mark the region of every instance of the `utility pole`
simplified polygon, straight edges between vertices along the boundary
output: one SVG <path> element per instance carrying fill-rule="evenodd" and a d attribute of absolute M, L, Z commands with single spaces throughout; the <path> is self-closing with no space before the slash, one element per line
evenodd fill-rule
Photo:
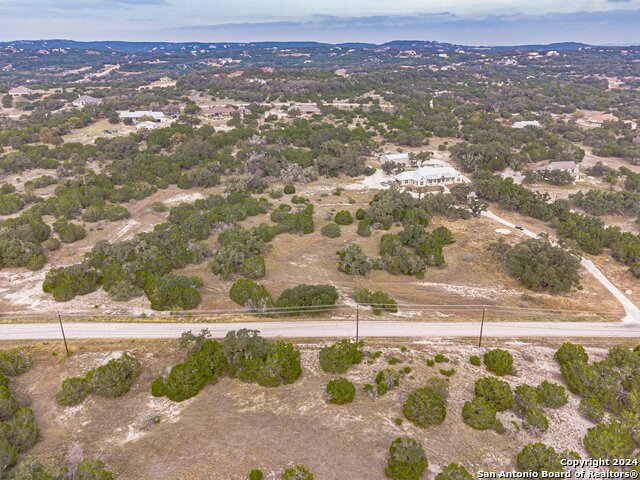
<path fill-rule="evenodd" d="M 486 311 L 486 306 L 483 306 L 482 314 L 481 325 L 479 340 L 478 347 L 480 348 L 482 343 L 483 329 Z"/>
<path fill-rule="evenodd" d="M 58 313 L 58 317 L 61 330 L 67 356 L 69 356 L 70 355 L 68 347 L 64 330 L 61 318 L 61 315 L 59 311 Z"/>
<path fill-rule="evenodd" d="M 356 345 L 358 344 L 359 338 L 359 305 L 357 305 L 356 308 Z"/>

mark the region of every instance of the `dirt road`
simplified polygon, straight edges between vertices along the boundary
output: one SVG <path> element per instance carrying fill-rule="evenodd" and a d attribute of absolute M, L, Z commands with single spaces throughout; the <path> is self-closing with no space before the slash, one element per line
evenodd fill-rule
<path fill-rule="evenodd" d="M 198 331 L 207 328 L 215 338 L 223 337 L 229 330 L 236 330 L 244 328 L 260 330 L 265 337 L 313 338 L 354 337 L 357 329 L 354 321 L 275 321 L 271 322 L 194 323 L 69 323 L 64 326 L 67 339 L 115 339 L 176 338 L 188 330 Z M 640 338 L 640 324 L 606 323 L 558 322 L 486 322 L 482 333 L 485 337 L 504 338 L 531 337 L 603 337 Z M 361 321 L 359 325 L 359 336 L 367 337 L 478 337 L 480 330 L 480 322 L 467 322 L 463 323 L 394 321 Z M 0 340 L 48 340 L 61 339 L 60 326 L 56 323 L 22 323 L 18 324 L 1 324 L 0 329 Z"/>

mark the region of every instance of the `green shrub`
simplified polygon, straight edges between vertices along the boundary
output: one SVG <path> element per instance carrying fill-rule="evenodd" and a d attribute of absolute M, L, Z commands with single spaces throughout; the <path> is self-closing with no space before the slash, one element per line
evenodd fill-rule
<path fill-rule="evenodd" d="M 321 234 L 329 238 L 335 238 L 340 237 L 341 233 L 341 231 L 340 226 L 335 223 L 331 223 L 326 225 L 321 228 Z"/>
<path fill-rule="evenodd" d="M 392 389 L 399 385 L 400 376 L 399 372 L 392 369 L 383 369 L 377 373 L 375 378 L 376 390 L 377 395 L 383 395 Z"/>
<path fill-rule="evenodd" d="M 281 480 L 314 480 L 315 478 L 314 474 L 311 473 L 309 469 L 302 465 L 295 465 L 294 467 L 290 467 L 284 470 L 281 477 Z"/>
<path fill-rule="evenodd" d="M 456 372 L 457 371 L 453 368 L 449 368 L 451 369 L 440 369 L 440 373 L 445 376 L 448 377 L 449 377 L 453 376 Z"/>
<path fill-rule="evenodd" d="M 630 432 L 618 422 L 612 422 L 608 424 L 600 424 L 592 428 L 588 429 L 587 434 L 584 438 L 583 443 L 591 458 L 616 459 L 620 459 L 631 458 L 635 448 Z"/>
<path fill-rule="evenodd" d="M 79 404 L 86 398 L 89 393 L 94 393 L 100 396 L 113 397 L 118 397 L 128 393 L 141 372 L 141 367 L 139 361 L 125 352 L 120 358 L 111 360 L 99 367 L 88 372 L 84 378 L 68 378 L 63 381 L 61 391 L 56 394 L 56 399 L 62 406 L 70 406 Z"/>
<path fill-rule="evenodd" d="M 169 209 L 168 208 L 165 203 L 159 202 L 154 202 L 152 205 L 152 209 L 156 212 L 165 212 Z"/>
<path fill-rule="evenodd" d="M 588 363 L 589 358 L 583 346 L 578 344 L 574 344 L 569 342 L 564 342 L 555 353 L 554 358 L 562 365 L 571 362 L 577 362 Z"/>
<path fill-rule="evenodd" d="M 11 444 L 7 439 L 0 437 L 0 472 L 5 472 L 9 470 L 16 462 L 17 458 L 17 451 L 16 447 Z"/>
<path fill-rule="evenodd" d="M 10 422 L 10 443 L 15 446 L 18 452 L 23 452 L 34 446 L 40 440 L 40 431 L 35 419 L 34 413 L 30 407 L 25 407 L 17 410 Z"/>
<path fill-rule="evenodd" d="M 77 465 L 75 476 L 71 477 L 74 479 L 83 480 L 113 480 L 113 476 L 112 473 L 105 469 L 105 465 L 102 461 L 96 460 L 92 460 L 85 458 Z"/>
<path fill-rule="evenodd" d="M 111 397 L 119 397 L 129 392 L 141 372 L 141 367 L 139 361 L 125 352 L 119 359 L 112 359 L 105 364 L 89 372 L 86 377 L 92 386 L 92 392 L 100 396 Z"/>
<path fill-rule="evenodd" d="M 14 376 L 25 372 L 31 368 L 33 364 L 32 358 L 28 353 L 21 349 L 17 348 L 7 351 L 0 352 L 0 373 L 9 376 Z"/>
<path fill-rule="evenodd" d="M 527 444 L 517 455 L 517 465 L 519 470 L 527 472 L 529 471 L 541 474 L 543 472 L 559 472 L 563 470 L 560 457 L 553 447 L 546 446 L 542 443 Z"/>
<path fill-rule="evenodd" d="M 243 276 L 252 279 L 256 279 L 264 277 L 266 273 L 266 269 L 264 257 L 257 255 L 250 257 L 246 258 L 242 263 L 239 273 Z"/>
<path fill-rule="evenodd" d="M 358 223 L 357 229 L 357 233 L 359 236 L 368 237 L 371 235 L 371 225 L 369 221 L 367 220 L 360 220 Z"/>
<path fill-rule="evenodd" d="M 523 418 L 527 411 L 540 409 L 540 393 L 537 388 L 527 384 L 523 384 L 516 387 L 514 391 L 513 402 L 513 409 L 515 414 Z"/>
<path fill-rule="evenodd" d="M 404 420 L 403 418 L 396 418 L 394 421 L 395 424 L 399 426 L 401 426 L 403 424 Z"/>
<path fill-rule="evenodd" d="M 343 378 L 337 378 L 339 379 L 334 379 L 328 382 L 326 388 L 327 402 L 340 405 L 352 402 L 355 396 L 356 389 L 353 383 Z"/>
<path fill-rule="evenodd" d="M 370 256 L 365 255 L 360 246 L 355 244 L 351 244 L 342 248 L 336 252 L 340 259 L 338 266 L 338 270 L 349 275 L 365 275 L 374 268 L 374 263 Z"/>
<path fill-rule="evenodd" d="M 331 345 L 323 347 L 320 351 L 319 356 L 319 360 L 323 371 L 330 373 L 345 373 L 351 365 L 359 364 L 362 360 L 362 356 L 355 342 L 345 339 L 343 339 Z"/>
<path fill-rule="evenodd" d="M 474 365 L 475 366 L 480 366 L 482 361 L 481 362 L 481 358 L 477 355 L 471 355 L 469 359 L 470 364 Z"/>
<path fill-rule="evenodd" d="M 385 311 L 393 313 L 397 312 L 397 302 L 388 294 L 381 290 L 373 292 L 365 288 L 361 288 L 355 291 L 354 299 L 358 304 L 371 306 L 373 313 L 378 315 Z"/>
<path fill-rule="evenodd" d="M 581 399 L 579 406 L 580 412 L 584 415 L 590 420 L 595 423 L 600 423 L 604 419 L 605 411 L 604 407 L 602 403 L 597 397 L 593 396 L 586 396 Z"/>
<path fill-rule="evenodd" d="M 473 480 L 474 477 L 470 474 L 464 466 L 454 463 L 452 463 L 442 468 L 441 472 L 436 475 L 435 480 Z"/>
<path fill-rule="evenodd" d="M 9 388 L 10 387 L 0 386 L 0 421 L 5 420 L 10 418 L 14 415 L 18 408 L 17 403 L 12 393 Z"/>
<path fill-rule="evenodd" d="M 540 411 L 536 409 L 530 409 L 525 411 L 523 417 L 523 427 L 528 430 L 532 430 L 536 432 L 545 432 L 548 428 L 548 421 L 545 415 Z"/>
<path fill-rule="evenodd" d="M 273 189 L 268 192 L 269 193 L 269 197 L 273 199 L 278 199 L 282 198 L 283 194 L 283 190 L 279 189 Z"/>
<path fill-rule="evenodd" d="M 61 390 L 56 395 L 56 399 L 59 404 L 63 406 L 72 406 L 82 403 L 91 391 L 91 384 L 85 379 L 72 377 L 66 379 L 63 381 Z"/>
<path fill-rule="evenodd" d="M 335 223 L 339 225 L 351 225 L 353 222 L 353 218 L 350 212 L 346 210 L 342 210 L 342 211 L 337 212 L 334 219 Z"/>
<path fill-rule="evenodd" d="M 434 358 L 434 361 L 437 363 L 448 363 L 449 361 L 449 360 L 445 355 L 441 353 L 437 353 Z"/>
<path fill-rule="evenodd" d="M 446 419 L 446 405 L 441 393 L 432 388 L 427 386 L 416 390 L 410 394 L 403 406 L 403 413 L 406 418 L 413 423 L 424 428 L 440 424 Z"/>
<path fill-rule="evenodd" d="M 273 307 L 273 301 L 271 296 L 265 287 L 255 282 L 251 279 L 245 278 L 240 278 L 234 282 L 230 290 L 230 297 L 235 303 L 254 310 L 263 312 Z"/>
<path fill-rule="evenodd" d="M 249 475 L 249 480 L 263 480 L 263 474 L 262 470 L 258 469 L 252 469 Z"/>
<path fill-rule="evenodd" d="M 22 461 L 11 473 L 10 480 L 53 480 L 53 477 L 46 472 L 43 466 L 36 462 L 32 461 Z M 2 469 L 2 460 L 0 460 L 0 472 Z"/>
<path fill-rule="evenodd" d="M 0 373 L 0 386 L 8 388 L 10 387 L 10 381 L 9 377 L 2 373 Z"/>
<path fill-rule="evenodd" d="M 319 313 L 327 311 L 331 309 L 338 299 L 339 295 L 335 287 L 331 285 L 312 285 L 302 284 L 295 287 L 284 290 L 281 294 L 276 303 L 276 307 L 285 311 L 291 311 L 291 314 L 297 314 L 301 310 L 308 310 L 309 313 Z"/>
<path fill-rule="evenodd" d="M 53 225 L 54 230 L 59 236 L 61 241 L 65 243 L 72 243 L 79 240 L 83 239 L 86 235 L 86 230 L 81 226 L 61 219 L 54 222 Z"/>
<path fill-rule="evenodd" d="M 359 208 L 356 210 L 355 217 L 357 220 L 364 220 L 365 218 L 365 210 L 361 208 Z"/>
<path fill-rule="evenodd" d="M 479 430 L 493 429 L 496 424 L 496 417 L 497 409 L 494 403 L 487 400 L 483 397 L 477 397 L 472 400 L 465 402 L 462 413 L 464 422 L 473 428 Z"/>
<path fill-rule="evenodd" d="M 507 351 L 500 349 L 494 349 L 484 353 L 484 362 L 487 369 L 499 376 L 509 375 L 514 373 L 513 364 L 513 356 Z"/>
<path fill-rule="evenodd" d="M 284 194 L 290 195 L 296 193 L 296 189 L 294 185 L 288 184 L 284 187 Z"/>
<path fill-rule="evenodd" d="M 426 362 L 427 366 L 432 367 L 435 365 L 435 361 L 432 359 L 427 359 Z"/>
<path fill-rule="evenodd" d="M 154 397 L 161 397 L 166 395 L 164 385 L 164 381 L 162 377 L 158 375 L 153 381 L 151 385 L 151 392 Z"/>
<path fill-rule="evenodd" d="M 503 411 L 511 408 L 513 401 L 513 397 L 510 385 L 506 382 L 493 377 L 486 377 L 477 380 L 475 384 L 475 393 L 476 397 L 482 397 L 489 402 L 493 403 L 498 411 Z"/>
<path fill-rule="evenodd" d="M 544 407 L 551 408 L 558 408 L 568 404 L 568 399 L 565 389 L 563 386 L 544 380 L 538 387 L 540 401 Z"/>
<path fill-rule="evenodd" d="M 188 362 L 184 363 L 179 363 L 173 366 L 169 374 L 163 381 L 163 387 L 164 395 L 173 401 L 180 402 L 191 398 L 199 393 L 208 381 L 207 374 L 193 362 Z"/>
<path fill-rule="evenodd" d="M 199 305 L 201 301 L 201 297 L 198 290 L 202 285 L 202 280 L 198 277 L 190 277 L 168 274 L 149 282 L 145 287 L 145 292 L 150 302 L 152 310 L 189 310 L 193 309 Z"/>
<path fill-rule="evenodd" d="M 397 357 L 393 356 L 388 359 L 389 366 L 390 365 L 395 365 L 399 363 L 400 361 Z"/>
<path fill-rule="evenodd" d="M 46 240 L 43 244 L 46 249 L 50 251 L 56 251 L 61 247 L 61 243 L 60 240 L 54 237 L 50 237 L 50 238 Z"/>
<path fill-rule="evenodd" d="M 386 466 L 384 472 L 386 477 L 398 480 L 418 480 L 422 478 L 428 466 L 428 462 L 423 447 L 417 440 L 407 437 L 401 437 L 394 440 L 390 447 Z"/>

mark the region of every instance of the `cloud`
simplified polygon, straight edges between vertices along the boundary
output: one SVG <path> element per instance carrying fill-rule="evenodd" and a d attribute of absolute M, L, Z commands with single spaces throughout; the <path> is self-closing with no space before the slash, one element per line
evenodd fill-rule
<path fill-rule="evenodd" d="M 312 40 L 332 43 L 366 41 L 380 43 L 396 39 L 435 40 L 468 45 L 515 45 L 529 43 L 548 43 L 564 41 L 578 41 L 595 44 L 619 43 L 623 44 L 640 43 L 640 10 L 619 10 L 531 15 L 516 14 L 504 15 L 488 15 L 481 17 L 462 16 L 446 12 L 431 14 L 391 16 L 387 15 L 342 17 L 322 15 L 313 16 L 302 20 L 286 20 L 267 22 L 250 22 L 194 25 L 169 28 L 165 32 L 172 37 L 187 40 L 224 41 Z"/>

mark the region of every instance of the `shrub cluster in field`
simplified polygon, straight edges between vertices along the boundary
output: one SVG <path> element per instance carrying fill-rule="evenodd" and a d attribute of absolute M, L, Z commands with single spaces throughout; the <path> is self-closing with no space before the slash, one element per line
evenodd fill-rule
<path fill-rule="evenodd" d="M 355 397 L 356 391 L 355 385 L 351 382 L 344 378 L 339 378 L 329 381 L 326 387 L 326 396 L 329 403 L 341 405 L 352 402 Z"/>
<path fill-rule="evenodd" d="M 525 240 L 512 247 L 502 239 L 491 244 L 489 248 L 496 256 L 506 261 L 507 269 L 511 275 L 527 287 L 534 290 L 545 290 L 555 294 L 569 291 L 572 287 L 580 287 L 580 261 L 578 256 L 558 246 L 553 245 L 547 238 Z"/>
<path fill-rule="evenodd" d="M 85 458 L 76 465 L 64 467 L 60 468 L 57 473 L 49 474 L 42 465 L 37 462 L 31 461 L 25 461 L 16 467 L 12 473 L 11 480 L 108 480 L 112 480 L 115 478 L 112 473 L 105 468 L 105 464 L 99 460 L 93 460 Z"/>
<path fill-rule="evenodd" d="M 292 344 L 279 341 L 270 342 L 260 336 L 258 331 L 242 329 L 237 331 L 230 331 L 221 342 L 207 338 L 207 331 L 198 336 L 185 361 L 173 366 L 169 374 L 164 377 L 159 376 L 152 382 L 152 395 L 157 396 L 165 396 L 174 401 L 182 401 L 197 395 L 204 386 L 209 383 L 215 384 L 224 375 L 237 378 L 244 382 L 253 382 L 269 387 L 292 383 L 301 375 L 300 353 Z"/>
<path fill-rule="evenodd" d="M 329 373 L 345 373 L 351 365 L 359 364 L 362 360 L 362 355 L 358 348 L 357 344 L 347 339 L 344 339 L 322 348 L 319 353 L 319 359 L 322 370 Z"/>
<path fill-rule="evenodd" d="M 275 301 L 265 287 L 247 278 L 239 278 L 232 286 L 230 290 L 230 297 L 236 303 L 258 312 L 286 315 L 321 313 L 332 309 L 338 299 L 338 291 L 331 285 L 312 285 L 302 284 L 292 288 L 285 289 Z"/>
<path fill-rule="evenodd" d="M 37 443 L 40 438 L 40 431 L 35 419 L 34 413 L 30 407 L 24 405 L 15 397 L 11 387 L 10 377 L 23 373 L 32 366 L 31 357 L 26 353 L 18 349 L 0 352 L 0 476 L 9 471 L 16 463 L 18 454 L 27 451 Z"/>
<path fill-rule="evenodd" d="M 547 419 L 543 412 L 543 408 L 558 408 L 565 405 L 568 401 L 564 387 L 544 380 L 537 388 L 529 385 L 519 385 L 513 392 L 509 383 L 494 377 L 486 377 L 477 380 L 475 384 L 475 396 L 473 400 L 465 402 L 462 413 L 464 422 L 476 429 L 481 430 L 493 429 L 500 433 L 504 432 L 504 427 L 496 415 L 505 410 L 512 409 L 516 415 L 522 419 L 524 428 L 538 432 L 546 431 L 548 424 Z"/>
<path fill-rule="evenodd" d="M 142 371 L 139 361 L 125 352 L 120 358 L 110 360 L 105 364 L 91 370 L 83 377 L 71 377 L 64 380 L 61 389 L 56 395 L 56 399 L 61 406 L 72 406 L 81 403 L 91 393 L 106 397 L 118 397 L 127 394 Z"/>
<path fill-rule="evenodd" d="M 384 311 L 392 313 L 396 313 L 398 310 L 396 301 L 387 293 L 381 290 L 373 292 L 365 288 L 360 288 L 355 293 L 354 298 L 357 303 L 371 307 L 374 314 L 379 315 Z"/>
<path fill-rule="evenodd" d="M 171 209 L 167 222 L 157 225 L 152 232 L 140 233 L 130 240 L 110 244 L 106 241 L 98 241 L 81 263 L 67 267 L 53 268 L 46 275 L 42 290 L 52 294 L 56 301 L 67 301 L 78 295 L 90 294 L 101 286 L 116 300 L 124 301 L 143 294 L 150 300 L 152 308 L 157 310 L 194 309 L 202 301 L 198 290 L 203 284 L 199 278 L 173 275 L 171 270 L 202 262 L 206 257 L 212 257 L 209 264 L 212 271 L 225 278 L 240 275 L 251 278 L 258 278 L 265 275 L 264 259 L 261 255 L 268 243 L 283 228 L 264 224 L 247 230 L 237 226 L 225 228 L 249 217 L 266 213 L 270 204 L 264 199 L 258 200 L 244 193 L 235 192 L 225 197 L 213 195 L 190 204 L 181 204 Z M 62 241 L 74 241 L 84 236 L 83 228 L 60 218 L 53 224 Z M 220 249 L 213 255 L 204 242 L 214 229 L 227 228 L 219 237 Z M 120 217 L 126 216 L 123 210 L 114 207 L 106 209 L 106 214 L 112 211 Z M 41 241 L 49 237 L 44 225 Z"/>
<path fill-rule="evenodd" d="M 598 425 L 589 429 L 583 440 L 584 445 L 592 458 L 631 458 L 640 444 L 640 424 L 638 420 L 640 413 L 640 348 L 632 349 L 620 346 L 610 348 L 606 357 L 600 361 L 589 363 L 589 356 L 581 345 L 565 343 L 556 351 L 555 358 L 559 362 L 562 375 L 570 391 L 581 396 L 580 409 L 584 415 Z M 608 423 L 602 423 L 606 411 L 610 414 Z"/>

